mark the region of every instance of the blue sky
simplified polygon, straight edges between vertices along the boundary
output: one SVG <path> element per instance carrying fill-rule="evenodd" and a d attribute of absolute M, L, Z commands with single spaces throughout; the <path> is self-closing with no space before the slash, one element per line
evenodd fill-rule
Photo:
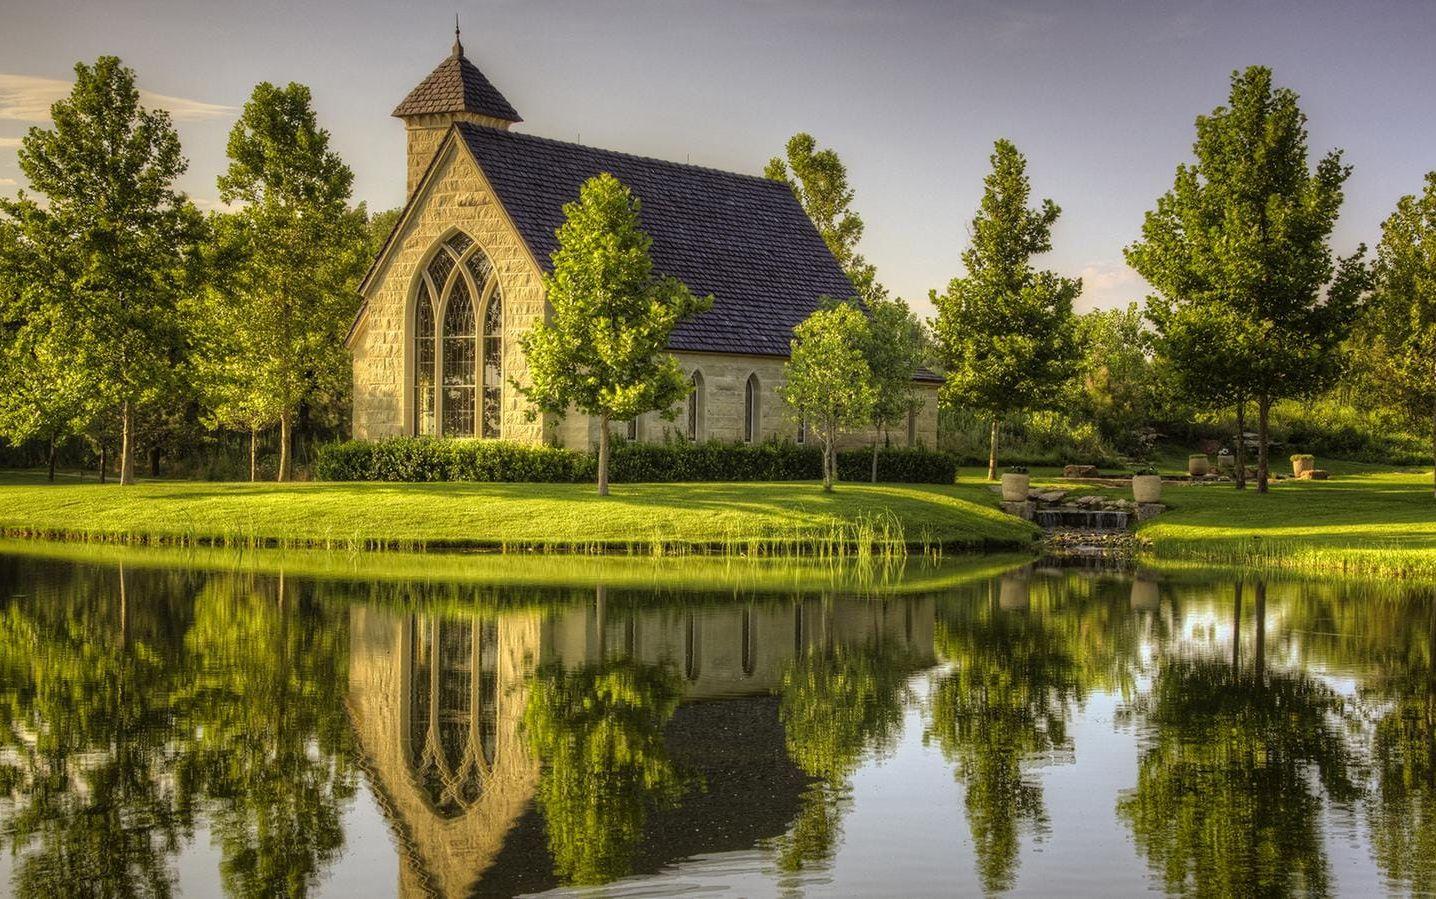
<path fill-rule="evenodd" d="M 403 126 L 388 116 L 394 105 L 448 53 L 454 13 L 461 15 L 468 54 L 522 113 L 526 132 L 756 174 L 793 131 L 807 130 L 846 159 L 867 229 L 863 248 L 889 286 L 926 313 L 928 292 L 956 274 L 993 139 L 1008 136 L 1028 156 L 1035 189 L 1064 208 L 1046 265 L 1087 280 L 1082 308 L 1140 300 L 1146 288 L 1122 263 L 1122 248 L 1136 236 L 1143 216 L 1190 151 L 1193 118 L 1224 101 L 1230 70 L 1258 63 L 1273 66 L 1278 82 L 1301 93 L 1315 153 L 1341 146 L 1355 169 L 1336 242 L 1341 252 L 1378 238 L 1380 221 L 1436 164 L 1436 3 L 860 2 L 838 0 L 512 0 L 382 3 L 374 0 L 279 2 L 6 2 L 0 42 L 0 191 L 13 192 L 23 179 L 14 160 L 16 142 L 68 80 L 73 62 L 113 52 L 135 68 L 151 102 L 173 109 L 192 166 L 182 185 L 203 205 L 214 203 L 227 129 L 256 81 L 301 81 L 313 87 L 320 118 L 356 174 L 356 196 L 379 209 L 403 202 Z"/>

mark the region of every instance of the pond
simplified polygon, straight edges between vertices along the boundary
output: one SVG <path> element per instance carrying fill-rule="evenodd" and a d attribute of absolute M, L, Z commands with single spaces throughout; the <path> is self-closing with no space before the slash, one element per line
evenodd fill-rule
<path fill-rule="evenodd" d="M 600 890 L 607 896 L 1049 894 L 1371 894 L 1436 890 L 1436 595 L 1386 584 L 1281 582 L 1203 571 L 1128 572 L 969 560 L 866 575 L 743 575 L 741 561 L 683 572 L 685 563 L 546 561 L 547 576 L 502 562 L 424 559 L 234 560 L 86 549 L 40 556 L 12 547 L 0 553 L 0 837 L 0 891 L 18 895 L 503 895 Z"/>

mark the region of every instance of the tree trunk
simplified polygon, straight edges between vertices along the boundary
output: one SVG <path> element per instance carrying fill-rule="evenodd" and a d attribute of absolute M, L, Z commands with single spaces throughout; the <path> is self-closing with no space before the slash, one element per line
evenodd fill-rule
<path fill-rule="evenodd" d="M 1433 496 L 1436 496 L 1436 402 L 1433 402 L 1432 419 L 1432 443 L 1433 465 Z"/>
<path fill-rule="evenodd" d="M 107 467 L 108 463 L 107 452 L 107 445 L 101 441 L 99 448 L 99 483 L 104 484 L 107 482 Z"/>
<path fill-rule="evenodd" d="M 1258 459 L 1257 488 L 1259 493 L 1267 493 L 1269 488 L 1269 424 L 1270 398 L 1263 394 L 1258 400 L 1259 413 L 1258 436 Z"/>
<path fill-rule="evenodd" d="M 159 478 L 161 474 L 161 462 L 162 448 L 157 444 L 151 448 L 150 455 L 150 461 L 151 477 L 155 478 Z"/>
<path fill-rule="evenodd" d="M 120 472 L 120 485 L 127 485 L 134 484 L 134 419 L 131 403 L 127 401 L 123 404 L 122 415 L 122 426 Z"/>
<path fill-rule="evenodd" d="M 823 493 L 833 493 L 833 439 L 824 433 L 823 438 Z"/>
<path fill-rule="evenodd" d="M 55 480 L 56 474 L 57 443 L 55 435 L 53 433 L 49 436 L 48 445 L 48 482 L 53 484 Z"/>
<path fill-rule="evenodd" d="M 608 470 L 610 451 L 609 414 L 605 412 L 600 415 L 600 423 L 597 492 L 599 496 L 609 496 L 609 475 Z"/>
<path fill-rule="evenodd" d="M 879 444 L 875 435 L 872 448 L 871 469 L 871 483 L 876 484 L 878 481 Z"/>
<path fill-rule="evenodd" d="M 249 453 L 249 479 L 251 483 L 257 481 L 257 448 L 258 432 L 257 428 L 251 427 L 250 430 Z"/>
<path fill-rule="evenodd" d="M 1235 451 L 1235 487 L 1239 490 L 1244 490 L 1246 486 L 1245 427 L 1245 402 L 1244 398 L 1237 401 L 1236 410 L 1237 435 Z"/>
<path fill-rule="evenodd" d="M 992 481 L 997 480 L 997 458 L 999 421 L 997 416 L 993 416 L 990 433 L 990 448 L 987 480 Z"/>
<path fill-rule="evenodd" d="M 291 453 L 290 446 L 292 431 L 292 419 L 290 411 L 286 410 L 281 414 L 280 423 L 280 453 L 276 481 L 281 482 L 289 481 L 290 477 Z"/>

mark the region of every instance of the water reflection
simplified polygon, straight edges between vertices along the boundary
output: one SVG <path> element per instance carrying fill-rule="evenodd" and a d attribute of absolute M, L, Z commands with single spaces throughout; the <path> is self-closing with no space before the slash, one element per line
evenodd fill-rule
<path fill-rule="evenodd" d="M 637 878 L 657 893 L 710 885 L 738 892 L 869 892 L 877 881 L 912 894 L 972 887 L 995 893 L 1053 878 L 1193 894 L 1270 894 L 1433 890 L 1436 884 L 1436 603 L 1430 593 L 1361 586 L 1023 569 L 910 597 L 660 594 L 645 589 L 460 589 L 59 563 L 0 556 L 0 833 L 13 853 L 1 869 L 15 895 L 167 895 L 182 886 L 179 871 L 201 867 L 210 886 L 238 896 L 324 893 L 337 873 L 387 855 L 395 878 L 374 887 L 410 895 L 516 894 Z M 930 759 L 947 779 L 884 815 L 871 781 L 880 767 L 918 782 Z M 1079 845 L 1090 830 L 1114 833 L 1127 854 L 1049 856 L 1034 849 Z M 364 842 L 358 816 L 374 807 L 390 842 Z M 1361 849 L 1356 860 L 1332 854 L 1336 837 Z M 910 845 L 930 847 L 899 865 L 889 859 Z M 694 860 L 724 858 L 716 875 Z M 933 825 L 956 814 L 958 831 Z"/>

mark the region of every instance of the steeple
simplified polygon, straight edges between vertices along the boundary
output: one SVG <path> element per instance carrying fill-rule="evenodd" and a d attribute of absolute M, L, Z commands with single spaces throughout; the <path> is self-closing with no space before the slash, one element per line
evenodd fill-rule
<path fill-rule="evenodd" d="M 453 45 L 450 55 L 394 109 L 393 115 L 404 120 L 408 137 L 408 194 L 412 193 L 443 136 L 456 120 L 505 130 L 522 119 L 511 104 L 464 54 L 458 19 L 456 14 Z"/>

